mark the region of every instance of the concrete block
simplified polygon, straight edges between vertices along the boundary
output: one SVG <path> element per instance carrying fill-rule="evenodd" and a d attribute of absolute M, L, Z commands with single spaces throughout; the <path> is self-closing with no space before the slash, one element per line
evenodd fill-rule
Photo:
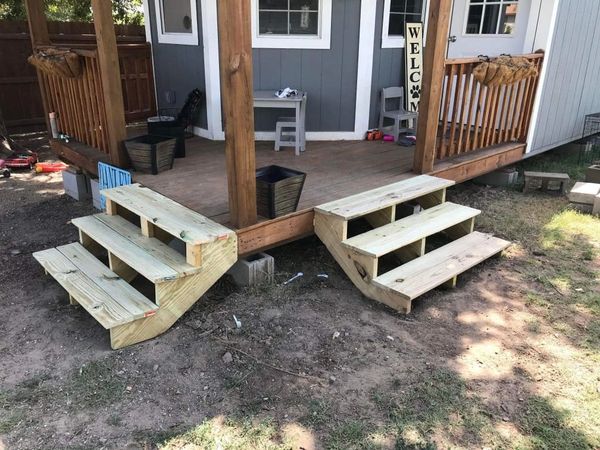
<path fill-rule="evenodd" d="M 265 283 L 269 283 L 273 282 L 274 274 L 274 258 L 266 253 L 258 253 L 258 254 L 239 260 L 229 269 L 228 274 L 232 276 L 236 284 L 242 286 L 250 286 Z"/>
<path fill-rule="evenodd" d="M 87 200 L 91 198 L 91 189 L 88 177 L 82 173 L 79 173 L 74 169 L 69 168 L 62 171 L 63 182 L 65 193 L 78 201 Z"/>
<path fill-rule="evenodd" d="M 101 210 L 102 210 L 100 195 L 99 188 L 99 180 L 97 179 L 90 179 L 91 192 L 92 196 L 93 205 L 96 209 Z"/>
<path fill-rule="evenodd" d="M 474 179 L 473 181 L 479 184 L 482 184 L 490 186 L 509 186 L 517 183 L 518 177 L 518 171 L 513 168 L 505 168 L 488 173 Z"/>
<path fill-rule="evenodd" d="M 587 168 L 586 171 L 585 176 L 585 180 L 586 182 L 595 183 L 600 183 L 600 164 L 596 165 L 593 165 Z"/>
<path fill-rule="evenodd" d="M 570 202 L 590 205 L 594 205 L 595 197 L 600 194 L 600 184 L 595 183 L 577 182 L 568 195 Z"/>

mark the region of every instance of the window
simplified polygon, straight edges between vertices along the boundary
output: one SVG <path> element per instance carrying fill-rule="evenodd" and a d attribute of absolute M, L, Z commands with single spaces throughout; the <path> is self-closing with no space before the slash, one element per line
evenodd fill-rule
<path fill-rule="evenodd" d="M 331 17 L 332 0 L 252 0 L 252 11 L 253 47 L 262 48 L 319 48 L 326 49 L 330 48 Z"/>
<path fill-rule="evenodd" d="M 491 35 L 511 35 L 514 33 L 516 17 L 518 6 L 518 0 L 470 0 L 469 2 L 465 34 Z"/>
<path fill-rule="evenodd" d="M 156 0 L 157 35 L 159 43 L 164 43 L 188 45 L 198 45 L 198 30 L 197 19 L 196 0 Z"/>
<path fill-rule="evenodd" d="M 382 48 L 403 48 L 405 43 L 404 35 L 406 23 L 423 22 L 423 18 L 425 13 L 425 7 L 424 9 L 425 0 L 385 0 L 382 36 Z"/>

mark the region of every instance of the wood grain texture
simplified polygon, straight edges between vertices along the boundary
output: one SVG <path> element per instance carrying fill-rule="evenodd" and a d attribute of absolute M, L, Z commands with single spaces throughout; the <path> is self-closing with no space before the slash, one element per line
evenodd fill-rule
<path fill-rule="evenodd" d="M 244 227 L 252 225 L 257 222 L 256 195 L 253 91 L 252 50 L 250 0 L 220 0 L 218 6 L 220 67 L 221 81 L 221 93 L 224 121 L 230 220 L 237 227 Z"/>
<path fill-rule="evenodd" d="M 76 243 L 34 253 L 34 257 L 44 268 L 75 299 L 76 303 L 83 307 L 106 329 L 125 324 L 153 313 L 157 309 L 156 305 L 142 295 L 96 259 L 79 244 Z"/>
<path fill-rule="evenodd" d="M 381 288 L 399 292 L 407 298 L 413 299 L 439 286 L 483 261 L 500 252 L 510 245 L 510 242 L 478 232 L 474 232 L 468 235 L 401 266 L 374 279 L 373 283 Z"/>
<path fill-rule="evenodd" d="M 92 0 L 92 7 L 96 38 L 98 57 L 98 65 L 101 77 L 102 92 L 106 114 L 107 147 L 112 164 L 121 167 L 127 167 L 128 161 L 123 142 L 127 135 L 125 125 L 125 114 L 116 38 L 112 14 L 112 3 L 104 0 Z"/>
<path fill-rule="evenodd" d="M 440 103 L 442 96 L 442 88 L 445 69 L 445 63 L 452 7 L 452 0 L 431 0 L 429 6 L 429 12 L 427 38 L 427 45 L 425 49 L 423 70 L 422 93 L 419 107 L 420 111 L 417 134 L 417 141 L 413 169 L 416 174 L 429 173 L 433 168 L 435 159 L 436 145 L 440 112 Z"/>

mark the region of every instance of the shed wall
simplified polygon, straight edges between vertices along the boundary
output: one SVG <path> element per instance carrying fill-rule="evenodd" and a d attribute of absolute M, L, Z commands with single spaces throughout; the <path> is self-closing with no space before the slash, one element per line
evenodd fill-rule
<path fill-rule="evenodd" d="M 554 33 L 549 53 L 546 57 L 547 73 L 541 93 L 537 119 L 535 123 L 535 129 L 528 152 L 541 152 L 575 140 L 582 137 L 585 114 L 600 112 L 600 27 L 600 8 L 597 0 L 560 0 L 558 8 Z"/>

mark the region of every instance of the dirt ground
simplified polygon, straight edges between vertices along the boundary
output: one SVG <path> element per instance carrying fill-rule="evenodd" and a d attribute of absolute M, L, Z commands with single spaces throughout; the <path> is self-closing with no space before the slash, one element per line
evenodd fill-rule
<path fill-rule="evenodd" d="M 77 240 L 76 230 L 68 220 L 94 212 L 90 203 L 79 203 L 64 195 L 60 175 L 17 173 L 0 183 L 0 449 L 149 449 L 159 447 L 178 449 L 298 449 L 573 448 L 600 448 L 600 221 L 568 210 L 564 197 L 465 184 L 451 191 L 450 199 L 484 210 L 476 229 L 490 231 L 515 243 L 502 257 L 491 260 L 461 277 L 456 290 L 431 292 L 414 303 L 414 312 L 406 317 L 367 299 L 356 290 L 315 237 L 270 251 L 276 261 L 276 283 L 242 290 L 224 278 L 168 332 L 153 340 L 118 351 L 111 351 L 107 332 L 82 310 L 69 305 L 65 291 L 42 271 L 30 253 Z M 281 283 L 299 271 L 305 275 L 286 286 Z M 236 330 L 233 314 L 243 323 Z"/>

